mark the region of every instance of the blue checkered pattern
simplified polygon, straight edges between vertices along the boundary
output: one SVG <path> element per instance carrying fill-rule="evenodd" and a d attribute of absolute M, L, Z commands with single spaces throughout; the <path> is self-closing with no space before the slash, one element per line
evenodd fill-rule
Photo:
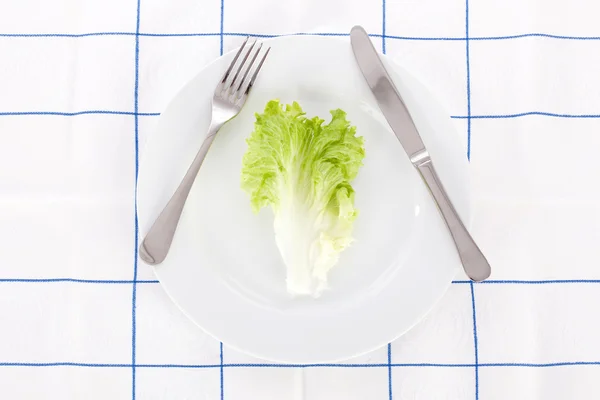
<path fill-rule="evenodd" d="M 367 392 L 345 393 L 337 398 L 357 398 L 375 388 L 375 382 L 380 386 L 372 399 L 382 398 L 383 388 L 388 399 L 411 398 L 411 371 L 426 370 L 418 377 L 436 386 L 436 370 L 458 370 L 451 380 L 461 382 L 457 384 L 441 379 L 441 393 L 453 393 L 454 385 L 460 386 L 464 399 L 501 399 L 485 386 L 494 380 L 488 372 L 492 370 L 586 368 L 596 375 L 600 364 L 600 350 L 595 347 L 581 353 L 593 357 L 587 359 L 549 360 L 542 362 L 511 361 L 506 358 L 491 362 L 481 349 L 492 349 L 496 344 L 482 341 L 481 318 L 490 319 L 494 307 L 486 302 L 484 311 L 480 310 L 479 296 L 496 288 L 507 288 L 511 295 L 520 296 L 520 290 L 551 297 L 558 287 L 579 293 L 598 290 L 599 276 L 581 277 L 574 279 L 494 279 L 478 284 L 465 280 L 454 280 L 450 296 L 467 296 L 469 301 L 461 304 L 462 309 L 468 308 L 470 355 L 461 362 L 442 361 L 432 358 L 403 361 L 410 343 L 400 342 L 387 345 L 385 354 L 369 356 L 348 363 L 296 365 L 264 363 L 256 359 L 245 363 L 239 354 L 230 360 L 227 354 L 237 354 L 219 342 L 204 362 L 169 363 L 171 354 L 167 351 L 153 363 L 146 354 L 142 359 L 141 346 L 151 348 L 152 340 L 141 342 L 140 309 L 143 305 L 141 298 L 147 290 L 159 290 L 158 282 L 138 265 L 138 214 L 134 211 L 130 261 L 131 271 L 127 279 L 93 279 L 59 276 L 52 277 L 18 276 L 18 266 L 2 267 L 0 271 L 10 272 L 9 277 L 0 278 L 0 292 L 5 292 L 8 297 L 26 287 L 28 291 L 53 290 L 72 291 L 71 286 L 81 286 L 83 290 L 102 290 L 107 287 L 118 287 L 128 290 L 130 331 L 129 354 L 112 362 L 91 362 L 63 359 L 40 361 L 34 353 L 32 359 L 5 359 L 0 352 L 0 392 L 13 379 L 12 370 L 27 369 L 28 385 L 53 387 L 35 371 L 50 368 L 118 370 L 115 375 L 101 375 L 89 379 L 122 388 L 126 383 L 130 390 L 129 394 L 117 391 L 114 398 L 196 398 L 198 392 L 146 391 L 141 388 L 140 380 L 151 381 L 156 379 L 180 381 L 167 373 L 157 374 L 153 371 L 182 370 L 187 371 L 206 370 L 215 371 L 201 379 L 205 382 L 219 381 L 217 386 L 205 390 L 210 398 L 230 399 L 251 398 L 284 398 L 268 391 L 279 375 L 273 373 L 265 382 L 254 380 L 247 387 L 250 392 L 236 392 L 235 386 L 245 381 L 241 374 L 262 369 L 306 373 L 311 370 L 346 370 L 359 371 L 347 377 L 358 381 L 375 371 L 377 378 L 365 378 L 363 385 Z M 133 120 L 134 174 L 137 180 L 139 155 L 142 144 L 142 130 L 146 121 L 157 120 L 160 109 L 145 109 L 140 101 L 140 92 L 148 81 L 142 81 L 144 53 L 150 46 L 144 39 L 174 40 L 179 39 L 200 39 L 215 42 L 220 54 L 233 47 L 244 36 L 273 37 L 276 33 L 227 31 L 225 25 L 230 6 L 228 0 L 222 0 L 216 9 L 220 10 L 219 30 L 212 32 L 144 32 L 141 28 L 146 6 L 143 0 L 136 0 L 135 31 L 115 31 L 79 33 L 0 33 L 0 43 L 31 40 L 80 42 L 83 47 L 87 39 L 130 38 L 134 68 L 133 105 L 129 109 L 49 110 L 29 109 L 0 111 L 0 118 L 81 118 L 93 116 L 100 118 L 119 117 Z M 390 22 L 399 3 L 384 0 L 379 4 L 369 4 L 381 17 L 380 32 L 372 32 L 373 40 L 380 40 L 382 52 L 392 54 L 396 45 L 411 42 L 420 47 L 435 42 L 461 45 L 466 86 L 465 110 L 459 115 L 451 115 L 457 124 L 465 123 L 466 153 L 469 158 L 475 153 L 471 137 L 485 134 L 475 122 L 483 120 L 493 124 L 503 120 L 542 118 L 581 120 L 600 118 L 600 114 L 584 112 L 579 114 L 531 110 L 502 114 L 483 114 L 471 113 L 479 98 L 472 98 L 473 44 L 526 41 L 558 41 L 568 43 L 587 43 L 590 52 L 597 52 L 600 36 L 573 36 L 544 33 L 529 33 L 495 36 L 472 36 L 469 0 L 462 3 L 464 34 L 457 36 L 399 36 L 390 34 Z M 317 31 L 295 33 L 303 35 L 346 36 L 346 33 Z M 9 398 L 32 398 L 25 389 Z M 58 390 L 64 398 L 80 398 L 76 394 Z M 589 307 L 593 312 L 593 304 L 574 304 L 578 307 Z M 166 297 L 157 294 L 159 302 L 167 302 Z M 309 399 L 325 398 L 316 392 Z M 418 334 L 412 333 L 410 340 L 418 341 Z M 308 375 L 308 384 L 319 379 Z M 188 44 L 187 49 L 192 52 L 194 44 Z M 177 312 L 169 309 L 166 313 L 172 315 Z M 144 317 L 145 330 L 150 326 Z M 54 343 L 45 343 L 45 347 L 52 347 Z M 271 3 L 263 1 L 265 9 Z M 597 397 L 598 392 L 585 398 Z M 508 375 L 507 383 L 515 376 Z M 570 396 L 553 398 L 577 398 Z"/>

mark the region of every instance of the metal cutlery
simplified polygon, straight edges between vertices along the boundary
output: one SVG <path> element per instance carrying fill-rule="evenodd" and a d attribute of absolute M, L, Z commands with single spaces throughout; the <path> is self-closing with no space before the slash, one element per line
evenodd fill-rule
<path fill-rule="evenodd" d="M 404 149 L 413 165 L 419 172 L 437 205 L 454 241 L 465 272 L 472 281 L 481 281 L 487 279 L 490 275 L 492 268 L 464 225 L 445 190 L 441 181 L 434 167 L 433 162 L 424 144 L 409 112 L 397 89 L 385 68 L 366 31 L 361 26 L 354 26 L 350 32 L 351 44 L 358 65 L 362 73 L 377 101 L 382 112 Z"/>
<path fill-rule="evenodd" d="M 142 260 L 151 265 L 159 264 L 164 261 L 168 253 L 187 198 L 197 175 L 209 149 L 217 133 L 222 126 L 240 112 L 251 90 L 269 52 L 271 48 L 267 48 L 259 59 L 263 44 L 256 41 L 248 46 L 249 38 L 246 38 L 216 87 L 212 101 L 212 116 L 210 125 L 205 138 L 198 152 L 177 189 L 148 232 L 140 245 L 139 254 Z M 258 59 L 258 63 L 252 72 L 253 67 Z"/>

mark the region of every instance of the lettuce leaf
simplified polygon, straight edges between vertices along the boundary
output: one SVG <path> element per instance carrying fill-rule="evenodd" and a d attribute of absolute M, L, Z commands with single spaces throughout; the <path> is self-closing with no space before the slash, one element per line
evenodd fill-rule
<path fill-rule="evenodd" d="M 327 286 L 327 274 L 338 262 L 340 253 L 353 242 L 352 230 L 358 211 L 354 206 L 355 193 L 351 183 L 358 173 L 365 156 L 364 139 L 356 136 L 356 127 L 350 125 L 345 112 L 339 109 L 331 111 L 332 120 L 326 125 L 318 116 L 308 119 L 298 103 L 283 105 L 277 100 L 268 101 L 262 114 L 257 113 L 253 131 L 247 140 L 247 150 L 242 159 L 241 187 L 249 196 L 253 211 L 258 212 L 261 208 L 270 206 L 274 213 L 274 230 L 276 243 L 286 267 L 286 282 L 288 292 L 295 295 L 311 295 L 317 298 Z"/>

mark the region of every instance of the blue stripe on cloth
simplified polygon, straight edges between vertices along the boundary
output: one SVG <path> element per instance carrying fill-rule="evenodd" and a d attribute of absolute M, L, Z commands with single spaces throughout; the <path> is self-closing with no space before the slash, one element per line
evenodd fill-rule
<path fill-rule="evenodd" d="M 91 363 L 65 362 L 0 362 L 0 367 L 79 367 L 102 368 L 132 368 L 131 364 L 113 364 Z"/>
<path fill-rule="evenodd" d="M 81 38 L 99 36 L 130 36 L 153 37 L 184 37 L 236 36 L 247 36 L 270 37 L 293 35 L 339 36 L 348 36 L 348 33 L 323 32 L 299 32 L 281 35 L 273 34 L 263 34 L 232 32 L 209 32 L 187 33 L 168 33 L 104 32 L 90 32 L 77 34 L 63 33 L 0 33 L 0 37 L 11 38 Z M 586 36 L 560 35 L 545 33 L 525 33 L 523 34 L 492 36 L 469 37 L 469 41 L 483 41 L 506 40 L 529 38 L 542 38 L 562 40 L 600 41 L 600 36 Z M 416 41 L 466 41 L 467 37 L 428 37 L 370 34 L 370 36 L 388 39 Z"/>
<path fill-rule="evenodd" d="M 467 157 L 469 161 L 471 157 L 471 96 L 470 73 L 470 61 L 469 30 L 469 5 L 468 0 L 465 0 L 465 36 L 467 40 L 465 41 L 466 53 L 466 85 L 467 103 Z"/>
<path fill-rule="evenodd" d="M 238 363 L 234 364 L 224 364 L 224 368 L 380 368 L 401 367 L 474 367 L 470 364 L 451 364 L 429 363 L 396 364 L 381 363 L 365 364 L 332 363 L 299 364 L 276 364 L 244 363 Z"/>
<path fill-rule="evenodd" d="M 440 367 L 447 368 L 445 367 L 460 368 L 473 368 L 475 364 L 433 363 L 384 363 L 362 364 L 327 363 L 307 364 L 268 364 L 246 363 L 240 364 L 224 364 L 224 368 L 386 368 L 389 370 L 390 367 Z"/>
<path fill-rule="evenodd" d="M 516 284 L 531 285 L 554 284 L 596 284 L 600 283 L 600 279 L 566 279 L 562 280 L 488 280 L 480 282 L 474 282 L 467 280 L 456 280 L 451 282 L 454 284 L 469 284 L 473 283 L 477 285 L 490 284 Z M 0 283 L 53 283 L 62 282 L 79 283 L 102 284 L 132 284 L 134 280 L 111 280 L 89 279 L 67 278 L 0 278 Z M 136 280 L 136 284 L 158 284 L 159 280 Z"/>
<path fill-rule="evenodd" d="M 151 117 L 161 116 L 159 112 L 137 112 L 106 110 L 84 110 L 73 112 L 47 111 L 14 111 L 0 112 L 0 116 L 21 116 L 36 115 L 59 116 L 64 116 L 68 117 L 93 114 L 124 115 Z M 500 119 L 517 118 L 529 116 L 543 116 L 545 117 L 581 119 L 600 118 L 600 114 L 578 114 L 554 113 L 534 111 L 513 114 L 481 115 L 455 115 L 449 116 L 453 119 Z"/>
<path fill-rule="evenodd" d="M 344 37 L 349 36 L 349 33 L 339 33 L 313 32 L 315 33 L 307 32 L 300 32 L 285 34 L 269 34 L 255 33 L 233 32 L 225 33 L 224 32 L 224 36 L 239 36 L 243 37 L 250 36 L 248 37 L 269 38 L 277 37 L 294 36 L 314 36 L 337 37 Z M 381 35 L 373 34 L 369 36 L 374 36 L 381 37 Z"/>
<path fill-rule="evenodd" d="M 0 279 L 0 283 L 60 283 L 64 282 L 73 283 L 82 283 L 105 284 L 132 284 L 135 282 L 132 280 L 97 280 L 87 279 L 65 278 L 3 278 L 5 279 Z M 141 284 L 152 283 L 153 285 L 160 282 L 157 280 L 138 280 L 134 283 Z"/>
<path fill-rule="evenodd" d="M 476 318 L 476 310 L 474 288 L 474 286 L 471 282 L 470 288 L 472 307 L 473 331 L 474 346 L 475 370 L 475 399 L 478 400 L 479 398 L 479 368 L 478 345 L 477 325 Z"/>
<path fill-rule="evenodd" d="M 137 364 L 136 367 L 138 368 L 142 368 L 175 369 L 212 369 L 221 368 L 221 364 Z"/>
<path fill-rule="evenodd" d="M 392 370 L 392 350 L 391 343 L 389 343 L 387 349 L 388 371 L 388 384 L 389 400 L 393 400 L 393 388 L 392 381 L 393 383 Z"/>
<path fill-rule="evenodd" d="M 543 363 L 491 363 L 479 364 L 480 367 L 515 367 L 538 368 L 566 367 L 569 366 L 576 366 L 593 365 L 600 366 L 600 361 L 576 361 L 574 362 L 565 362 Z"/>
<path fill-rule="evenodd" d="M 516 118 L 528 116 L 541 116 L 561 118 L 600 118 L 600 114 L 563 114 L 535 111 L 531 111 L 533 112 L 528 112 L 512 114 L 483 115 L 459 116 L 453 116 L 450 118 L 459 119 L 495 119 Z"/>
<path fill-rule="evenodd" d="M 600 40 L 600 36 L 577 36 L 559 35 L 543 33 L 527 33 L 523 34 L 499 36 L 477 37 L 473 37 L 468 40 L 505 40 L 527 38 L 544 38 L 566 40 L 576 40 L 593 41 Z"/>
<path fill-rule="evenodd" d="M 135 36 L 135 32 L 92 32 L 88 33 L 75 34 L 63 33 L 0 33 L 0 37 L 13 38 L 78 38 L 98 36 Z"/>
<path fill-rule="evenodd" d="M 220 9 L 220 34 L 219 32 L 220 40 L 220 55 L 223 55 L 224 48 L 223 44 L 224 30 L 224 0 L 221 0 Z"/>
<path fill-rule="evenodd" d="M 225 399 L 224 398 L 224 365 L 223 360 L 224 362 L 223 353 L 223 344 L 224 343 L 220 342 L 220 366 L 219 364 L 220 370 L 220 394 L 221 400 Z"/>
<path fill-rule="evenodd" d="M 94 114 L 101 114 L 124 115 L 135 115 L 135 112 L 122 111 L 104 110 L 84 110 L 86 111 L 69 112 L 47 111 L 16 111 L 0 112 L 0 116 L 19 116 L 38 115 L 61 116 L 74 116 Z M 161 113 L 139 113 L 136 115 L 143 116 L 159 116 Z"/>
<path fill-rule="evenodd" d="M 221 36 L 221 32 L 216 32 L 214 33 L 141 33 L 137 36 L 144 37 L 208 37 Z"/>
<path fill-rule="evenodd" d="M 313 36 L 336 37 L 345 37 L 349 36 L 349 33 L 319 32 L 299 32 L 284 34 L 251 33 L 239 32 L 229 32 L 224 34 L 224 36 L 240 36 L 244 37 L 249 36 L 251 37 L 268 38 L 290 36 Z M 368 35 L 371 37 L 382 38 L 385 42 L 385 39 L 405 40 L 410 41 L 462 41 L 466 38 L 438 37 L 418 37 L 402 36 L 386 35 L 371 33 Z"/>
<path fill-rule="evenodd" d="M 382 40 L 382 50 L 383 54 L 386 54 L 386 0 L 382 0 L 382 36 L 381 34 Z"/>
<path fill-rule="evenodd" d="M 134 248 L 132 298 L 132 344 L 131 348 L 132 368 L 132 400 L 136 399 L 136 357 L 137 319 L 136 311 L 137 303 L 137 286 L 138 264 L 138 241 L 139 231 L 137 201 L 137 190 L 139 167 L 139 117 L 138 113 L 139 109 L 139 61 L 140 39 L 139 35 L 140 29 L 140 17 L 141 1 L 137 0 L 136 23 L 135 48 L 135 68 L 134 72 L 135 76 L 134 91 L 134 118 L 135 152 L 135 179 L 134 202 Z"/>
<path fill-rule="evenodd" d="M 438 363 L 403 363 L 347 364 L 260 364 L 256 363 L 236 364 L 145 364 L 136 364 L 135 368 L 173 368 L 178 369 L 241 368 L 387 368 L 411 368 L 415 367 L 422 368 L 473 368 L 477 366 L 479 368 L 549 368 L 579 366 L 600 366 L 600 361 L 564 361 L 562 362 L 536 363 L 513 362 L 468 364 Z M 132 368 L 131 364 L 92 363 L 72 362 L 0 362 L 0 367 L 78 367 L 101 368 Z"/>

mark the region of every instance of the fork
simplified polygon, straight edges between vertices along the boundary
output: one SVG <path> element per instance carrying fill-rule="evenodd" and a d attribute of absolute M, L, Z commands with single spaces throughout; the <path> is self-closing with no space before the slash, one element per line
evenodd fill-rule
<path fill-rule="evenodd" d="M 254 84 L 260 70 L 271 48 L 266 49 L 252 75 L 248 76 L 262 49 L 262 42 L 254 52 L 258 40 L 254 41 L 246 52 L 243 51 L 248 43 L 249 37 L 247 37 L 219 82 L 215 90 L 212 101 L 212 115 L 208 132 L 197 154 L 177 189 L 146 235 L 139 248 L 139 255 L 142 260 L 151 265 L 159 264 L 164 261 L 168 253 L 187 198 L 197 175 L 209 149 L 219 129 L 228 121 L 235 117 L 241 110 Z M 239 65 L 235 65 L 240 58 Z"/>

